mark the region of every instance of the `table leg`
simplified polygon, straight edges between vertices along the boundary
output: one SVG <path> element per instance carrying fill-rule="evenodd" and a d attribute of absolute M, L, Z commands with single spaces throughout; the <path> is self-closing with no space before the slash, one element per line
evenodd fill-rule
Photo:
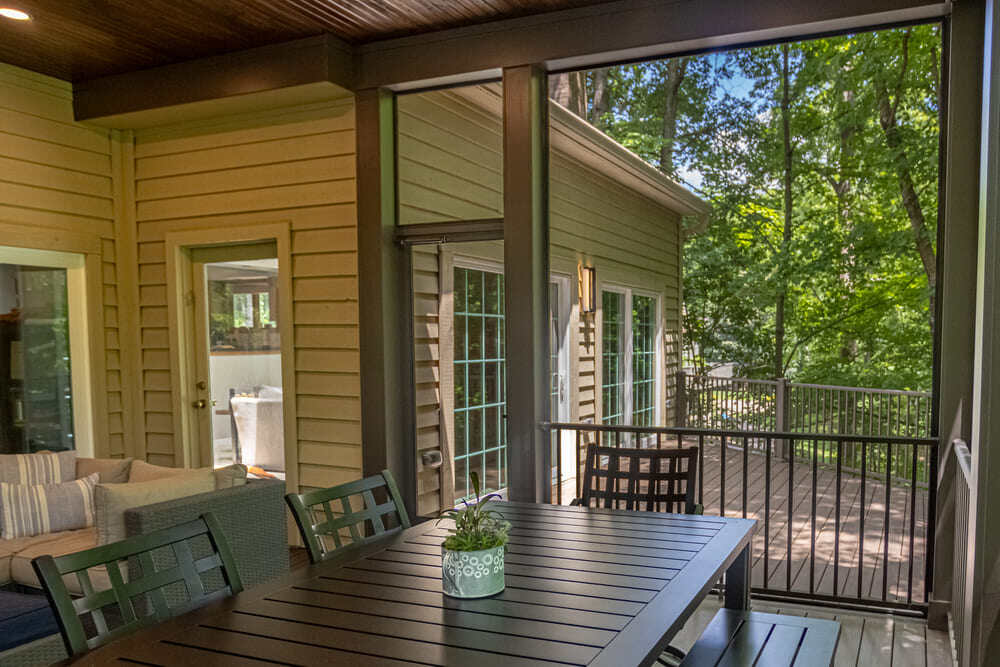
<path fill-rule="evenodd" d="M 729 609 L 742 610 L 750 609 L 750 548 L 748 544 L 726 571 L 724 607 Z"/>

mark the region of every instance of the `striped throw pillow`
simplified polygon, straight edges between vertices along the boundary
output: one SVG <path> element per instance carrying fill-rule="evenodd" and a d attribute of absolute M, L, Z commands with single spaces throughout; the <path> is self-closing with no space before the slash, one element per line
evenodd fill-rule
<path fill-rule="evenodd" d="M 74 480 L 76 476 L 76 452 L 72 450 L 58 452 L 43 452 L 27 454 L 0 455 L 0 483 L 10 483 L 30 485 L 45 484 L 54 484 Z"/>
<path fill-rule="evenodd" d="M 11 539 L 89 527 L 94 524 L 94 490 L 99 480 L 99 473 L 94 473 L 82 479 L 56 484 L 31 485 L 0 483 L 0 538 Z"/>

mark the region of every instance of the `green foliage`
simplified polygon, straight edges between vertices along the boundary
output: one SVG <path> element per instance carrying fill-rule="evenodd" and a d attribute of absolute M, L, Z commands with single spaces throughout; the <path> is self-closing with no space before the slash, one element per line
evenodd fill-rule
<path fill-rule="evenodd" d="M 604 131 L 673 177 L 686 181 L 713 205 L 707 230 L 689 237 L 684 248 L 684 341 L 687 360 L 703 373 L 715 363 L 735 362 L 739 375 L 766 379 L 775 375 L 776 303 L 785 294 L 785 337 L 782 375 L 799 382 L 927 390 L 931 385 L 934 275 L 933 264 L 937 231 L 939 114 L 941 32 L 938 23 L 845 35 L 789 44 L 788 139 L 783 134 L 782 45 L 767 46 L 679 59 L 673 64 L 684 78 L 670 80 L 670 60 L 619 66 L 608 71 L 609 112 L 601 118 Z M 783 239 L 787 193 L 790 197 L 791 240 Z M 673 113 L 676 117 L 673 133 L 664 128 Z M 907 200 L 904 180 L 911 181 L 913 197 Z M 668 100 L 674 84 L 677 99 Z"/>
<path fill-rule="evenodd" d="M 450 536 L 444 541 L 444 548 L 453 551 L 478 551 L 507 545 L 510 523 L 505 521 L 500 513 L 485 508 L 491 499 L 501 497 L 496 493 L 480 498 L 480 481 L 477 473 L 473 471 L 469 474 L 476 498 L 475 502 L 463 501 L 464 507 L 460 509 L 456 508 L 443 511 L 439 520 L 450 519 L 454 521 L 455 527 L 449 529 Z"/>

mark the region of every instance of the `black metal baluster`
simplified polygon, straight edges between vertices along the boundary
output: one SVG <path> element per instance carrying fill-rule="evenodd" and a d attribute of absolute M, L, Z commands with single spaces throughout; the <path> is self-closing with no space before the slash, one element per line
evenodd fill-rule
<path fill-rule="evenodd" d="M 835 524 L 834 535 L 835 539 L 834 552 L 833 583 L 833 595 L 837 596 L 839 593 L 839 540 L 841 524 L 842 474 L 842 454 L 843 442 L 838 440 L 837 445 L 836 484 L 836 491 Z"/>
<path fill-rule="evenodd" d="M 792 438 L 791 441 L 793 445 L 792 451 L 793 455 L 789 457 L 788 462 L 787 522 L 786 533 L 786 591 L 791 591 L 792 549 L 793 502 L 794 496 L 793 490 L 794 486 L 794 472 L 795 450 L 794 446 L 796 439 Z"/>
<path fill-rule="evenodd" d="M 818 465 L 818 455 L 819 443 L 814 440 L 813 445 L 811 507 L 811 534 L 810 557 L 810 584 L 809 589 L 811 594 L 815 593 L 815 564 L 816 532 L 817 483 Z"/>
<path fill-rule="evenodd" d="M 743 442 L 744 446 L 743 451 L 743 472 L 742 495 L 742 517 L 747 519 L 748 491 L 748 452 L 749 444 L 748 437 L 744 436 Z"/>
<path fill-rule="evenodd" d="M 765 492 L 764 543 L 764 557 L 765 561 L 764 574 L 764 588 L 768 588 L 769 578 L 769 553 L 770 531 L 770 507 L 771 485 L 771 461 L 773 440 L 767 437 L 766 442 L 765 467 Z"/>
<path fill-rule="evenodd" d="M 562 468 L 561 445 L 560 447 L 562 430 L 561 428 L 556 430 L 556 450 L 555 454 L 556 458 L 556 470 L 557 474 L 556 478 L 557 490 L 557 504 L 562 506 Z"/>
<path fill-rule="evenodd" d="M 576 498 L 583 498 L 582 485 L 582 481 L 584 470 L 584 457 L 581 452 L 582 438 L 583 431 L 577 429 L 576 434 L 576 454 L 577 464 L 576 487 L 577 491 Z"/>
<path fill-rule="evenodd" d="M 888 564 L 889 538 L 890 503 L 891 483 L 892 443 L 886 443 L 886 473 L 885 496 L 883 541 L 883 567 L 882 600 L 887 600 Z"/>
<path fill-rule="evenodd" d="M 912 449 L 911 495 L 910 502 L 911 506 L 910 517 L 909 554 L 907 596 L 907 605 L 911 604 L 912 600 L 913 576 L 913 565 L 915 557 L 914 551 L 915 533 L 915 524 L 917 489 L 918 447 L 914 442 Z"/>
<path fill-rule="evenodd" d="M 704 487 L 703 483 L 704 477 L 704 434 L 699 434 L 698 458 L 699 464 L 698 474 L 699 478 L 699 504 L 704 505 Z"/>
<path fill-rule="evenodd" d="M 720 516 L 725 516 L 725 498 L 726 476 L 726 437 L 723 435 L 720 440 L 721 462 L 720 504 Z"/>
<path fill-rule="evenodd" d="M 859 537 L 858 566 L 859 570 L 857 580 L 857 598 L 862 599 L 862 583 L 864 571 L 864 547 L 865 525 L 865 512 L 867 504 L 866 492 L 867 462 L 867 448 L 869 443 L 866 440 L 861 443 L 861 485 L 860 494 L 861 500 L 859 518 Z"/>

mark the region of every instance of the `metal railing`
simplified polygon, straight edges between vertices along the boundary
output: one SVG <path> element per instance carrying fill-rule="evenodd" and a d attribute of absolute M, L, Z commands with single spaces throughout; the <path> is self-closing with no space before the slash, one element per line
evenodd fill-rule
<path fill-rule="evenodd" d="M 952 451 L 955 457 L 956 468 L 955 475 L 956 485 L 954 527 L 954 552 L 952 576 L 952 622 L 956 653 L 959 667 L 966 667 L 971 664 L 971 643 L 972 631 L 970 619 L 966 616 L 966 602 L 969 591 L 967 585 L 971 573 L 967 569 L 967 561 L 971 527 L 969 520 L 972 478 L 970 450 L 964 441 L 957 440 L 952 443 Z"/>
<path fill-rule="evenodd" d="M 804 434 L 839 434 L 843 435 L 927 438 L 931 436 L 932 410 L 932 394 L 923 392 L 794 383 L 784 380 L 758 380 L 691 375 L 679 372 L 677 382 L 677 423 L 682 426 L 725 430 L 790 432 Z M 799 460 L 807 461 L 817 454 L 823 464 L 834 464 L 837 455 L 829 442 L 818 443 L 818 453 L 798 439 L 793 442 L 780 441 L 781 455 L 786 459 L 790 453 Z M 845 447 L 842 466 L 852 470 L 860 470 L 862 453 L 853 442 Z M 751 439 L 748 444 L 752 449 L 763 450 L 764 442 L 759 439 Z M 892 473 L 900 479 L 906 479 L 907 472 L 902 465 Z M 881 462 L 870 462 L 869 472 L 878 472 Z M 926 484 L 929 479 L 924 467 L 918 480 Z"/>
<path fill-rule="evenodd" d="M 937 441 L 929 438 L 669 427 L 641 427 L 552 422 L 553 502 L 564 504 L 581 495 L 587 446 L 597 443 L 614 446 L 667 447 L 698 446 L 697 497 L 707 514 L 755 518 L 761 521 L 754 542 L 752 589 L 757 595 L 810 601 L 866 609 L 889 609 L 905 613 L 926 614 L 932 559 L 936 486 L 921 483 L 921 478 L 936 479 Z M 780 442 L 812 454 L 803 461 L 800 457 L 781 458 Z M 859 460 L 856 472 L 847 468 L 856 462 L 847 456 L 849 445 Z M 821 459 L 821 451 L 833 452 Z"/>

